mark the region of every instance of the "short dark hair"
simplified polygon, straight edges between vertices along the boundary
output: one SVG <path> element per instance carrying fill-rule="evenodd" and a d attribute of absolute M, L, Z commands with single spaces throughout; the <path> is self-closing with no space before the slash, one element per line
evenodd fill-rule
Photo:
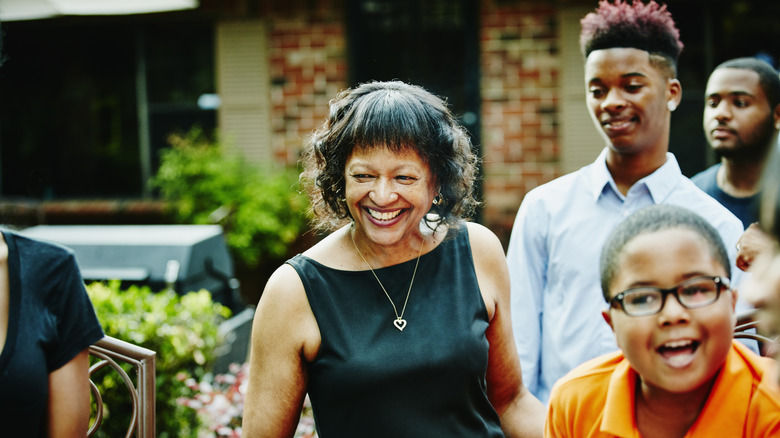
<path fill-rule="evenodd" d="M 472 214 L 478 204 L 473 194 L 478 161 L 467 132 L 458 124 L 444 100 L 421 87 L 398 81 L 383 82 L 369 82 L 341 92 L 330 103 L 330 113 L 323 125 L 312 135 L 305 148 L 302 159 L 304 169 L 300 179 L 306 184 L 310 197 L 315 227 L 324 230 L 332 229 L 344 224 L 350 216 L 345 199 L 345 168 L 347 160 L 355 148 L 386 147 L 393 151 L 415 151 L 430 168 L 442 200 L 434 205 L 431 212 L 436 214 L 435 218 L 426 217 L 426 223 L 432 228 L 440 224 L 452 224 Z"/>
<path fill-rule="evenodd" d="M 617 275 L 618 266 L 625 246 L 635 238 L 641 235 L 668 229 L 682 228 L 696 232 L 706 243 L 713 258 L 724 267 L 729 278 L 731 274 L 731 267 L 726 248 L 717 230 L 703 218 L 691 210 L 678 206 L 657 204 L 639 210 L 620 223 L 610 234 L 602 249 L 600 261 L 601 281 L 602 292 L 607 302 L 611 299 L 609 288 Z"/>
<path fill-rule="evenodd" d="M 586 59 L 592 51 L 613 48 L 633 48 L 645 51 L 654 56 L 661 56 L 661 60 L 669 70 L 670 76 L 676 76 L 677 61 L 684 46 L 679 38 L 679 32 L 670 13 L 666 10 L 666 5 L 660 5 L 652 0 L 645 5 L 640 0 L 635 0 L 630 4 L 622 0 L 617 0 L 612 5 L 606 0 L 601 0 L 597 9 L 584 17 L 581 21 L 580 48 Z"/>
<path fill-rule="evenodd" d="M 760 59 L 751 57 L 742 57 L 728 60 L 718 65 L 713 71 L 726 68 L 750 70 L 757 73 L 759 77 L 759 83 L 767 98 L 771 109 L 774 110 L 777 105 L 780 104 L 780 76 L 773 66 L 766 62 Z"/>

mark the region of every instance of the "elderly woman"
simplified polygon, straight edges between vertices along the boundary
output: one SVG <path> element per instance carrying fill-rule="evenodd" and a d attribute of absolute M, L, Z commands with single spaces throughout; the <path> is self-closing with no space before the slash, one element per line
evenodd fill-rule
<path fill-rule="evenodd" d="M 243 429 L 246 436 L 291 437 L 294 433 L 306 392 L 310 395 L 319 437 L 465 437 L 542 436 L 544 408 L 523 386 L 519 361 L 512 337 L 509 304 L 509 279 L 502 247 L 492 231 L 463 219 L 478 204 L 472 194 L 477 162 L 466 132 L 456 122 L 443 101 L 421 88 L 400 82 L 372 82 L 341 93 L 331 103 L 329 118 L 306 146 L 302 180 L 308 183 L 318 227 L 334 231 L 307 251 L 284 264 L 270 277 L 257 308 L 253 329 L 249 379 Z"/>

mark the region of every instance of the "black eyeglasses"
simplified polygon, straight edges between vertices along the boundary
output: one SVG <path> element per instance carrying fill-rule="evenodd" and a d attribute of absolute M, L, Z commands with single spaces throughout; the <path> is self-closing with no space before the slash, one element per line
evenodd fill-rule
<path fill-rule="evenodd" d="M 700 276 L 686 280 L 671 288 L 665 289 L 654 287 L 644 286 L 629 289 L 620 293 L 611 299 L 609 303 L 611 308 L 617 308 L 619 303 L 623 311 L 630 316 L 647 316 L 659 313 L 663 308 L 668 295 L 673 294 L 682 306 L 689 309 L 700 308 L 714 303 L 719 297 L 722 290 L 729 289 L 730 285 L 727 278 L 719 277 Z"/>

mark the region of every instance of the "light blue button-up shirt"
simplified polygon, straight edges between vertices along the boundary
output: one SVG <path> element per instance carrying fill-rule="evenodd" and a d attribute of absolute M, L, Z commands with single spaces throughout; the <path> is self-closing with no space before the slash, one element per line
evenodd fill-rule
<path fill-rule="evenodd" d="M 520 206 L 511 235 L 507 256 L 511 277 L 512 311 L 514 335 L 521 361 L 524 383 L 535 396 L 546 403 L 553 384 L 571 369 L 589 359 L 617 349 L 616 339 L 600 313 L 607 305 L 601 292 L 599 261 L 601 249 L 609 234 L 620 221 L 639 209 L 654 204 L 669 204 L 689 208 L 708 220 L 718 230 L 726 245 L 732 265 L 732 284 L 738 284 L 741 271 L 735 267 L 736 243 L 744 230 L 741 222 L 728 210 L 702 191 L 683 175 L 673 154 L 668 153 L 666 163 L 650 175 L 635 183 L 623 197 L 606 167 L 606 147 L 594 163 L 536 188 L 528 193 Z M 738 303 L 738 309 L 749 308 L 744 303 Z"/>

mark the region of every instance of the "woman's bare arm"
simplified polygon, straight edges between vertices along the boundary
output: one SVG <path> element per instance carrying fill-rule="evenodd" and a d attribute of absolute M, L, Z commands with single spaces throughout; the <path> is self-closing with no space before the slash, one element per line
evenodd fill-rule
<path fill-rule="evenodd" d="M 303 286 L 295 270 L 290 265 L 283 265 L 270 278 L 259 302 L 253 322 L 249 377 L 242 424 L 243 434 L 249 437 L 292 437 L 298 423 L 308 381 L 307 362 L 313 360 L 319 347 L 319 331 L 307 300 Z"/>
<path fill-rule="evenodd" d="M 89 362 L 88 349 L 85 349 L 63 366 L 49 374 L 48 420 L 47 425 L 49 438 L 81 438 L 86 436 L 89 425 L 90 411 Z"/>
<path fill-rule="evenodd" d="M 502 247 L 496 236 L 489 230 L 479 225 L 469 224 L 470 238 L 478 280 L 488 311 L 492 316 L 486 335 L 490 345 L 487 375 L 486 376 L 488 397 L 500 417 L 503 430 L 507 437 L 542 437 L 546 412 L 543 404 L 531 394 L 523 384 L 520 361 L 516 350 L 511 323 L 510 304 L 510 283 L 508 269 Z"/>

